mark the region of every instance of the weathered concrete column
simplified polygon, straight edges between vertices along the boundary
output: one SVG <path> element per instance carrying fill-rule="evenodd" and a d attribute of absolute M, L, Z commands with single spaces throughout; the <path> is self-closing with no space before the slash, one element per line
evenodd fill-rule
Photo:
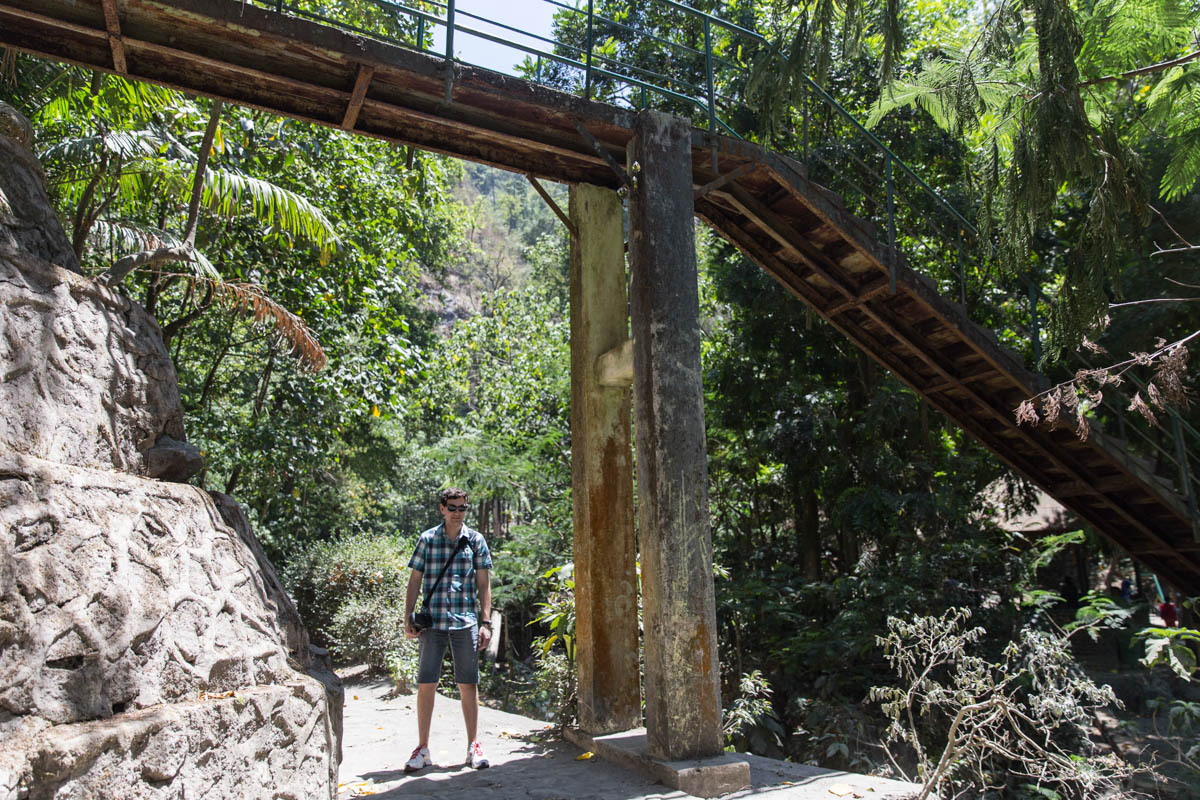
<path fill-rule="evenodd" d="M 621 203 L 615 192 L 586 184 L 570 188 L 570 217 L 578 232 L 571 245 L 570 280 L 572 408 L 572 447 L 577 666 L 580 728 L 592 734 L 628 730 L 640 725 L 640 694 L 637 621 L 636 552 L 633 511 L 633 482 L 630 386 L 602 386 L 597 367 L 598 358 L 629 339 Z"/>
<path fill-rule="evenodd" d="M 644 627 L 647 746 L 652 757 L 667 760 L 702 758 L 722 754 L 721 721 L 711 538 L 707 492 L 706 447 L 700 357 L 699 308 L 694 240 L 690 127 L 685 120 L 654 111 L 639 113 L 627 168 L 638 184 L 630 194 L 631 315 L 634 344 L 634 384 Z"/>

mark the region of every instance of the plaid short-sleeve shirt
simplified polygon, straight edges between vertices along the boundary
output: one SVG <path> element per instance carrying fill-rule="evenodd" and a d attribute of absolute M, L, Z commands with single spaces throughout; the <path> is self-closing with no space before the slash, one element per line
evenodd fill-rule
<path fill-rule="evenodd" d="M 458 538 L 466 537 L 467 541 L 454 557 L 434 595 L 429 598 L 425 607 L 430 611 L 434 630 L 446 630 L 469 628 L 477 623 L 477 603 L 476 570 L 492 569 L 491 555 L 483 536 L 478 532 L 463 525 Z M 447 560 L 453 554 L 458 541 L 447 538 L 443 524 L 421 533 L 408 566 L 423 573 L 422 598 L 427 596 Z"/>

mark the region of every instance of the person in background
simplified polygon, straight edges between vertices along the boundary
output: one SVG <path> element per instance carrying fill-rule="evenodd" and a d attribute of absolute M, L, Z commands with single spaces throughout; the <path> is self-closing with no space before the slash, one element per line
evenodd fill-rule
<path fill-rule="evenodd" d="M 491 595 L 490 584 L 491 556 L 483 536 L 463 523 L 468 509 L 467 493 L 458 487 L 441 491 L 439 510 L 444 522 L 421 534 L 408 565 L 412 569 L 407 587 L 405 611 L 405 635 L 411 639 L 420 638 L 417 708 L 419 742 L 405 765 L 405 772 L 417 771 L 433 764 L 428 747 L 436 691 L 447 646 L 451 649 L 456 684 L 459 689 L 468 745 L 467 762 L 472 768 L 483 769 L 490 765 L 477 738 L 479 669 L 478 652 L 486 648 L 491 637 Z M 431 627 L 420 631 L 414 626 L 413 614 L 418 596 L 424 594 L 426 610 L 431 614 Z"/>
<path fill-rule="evenodd" d="M 1162 619 L 1165 628 L 1177 628 L 1179 623 L 1178 609 L 1169 594 L 1158 607 L 1159 614 Z"/>

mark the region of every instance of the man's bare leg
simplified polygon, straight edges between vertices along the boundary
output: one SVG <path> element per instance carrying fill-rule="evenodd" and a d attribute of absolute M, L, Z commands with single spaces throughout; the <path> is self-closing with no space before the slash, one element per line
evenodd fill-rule
<path fill-rule="evenodd" d="M 476 740 L 478 713 L 478 699 L 477 684 L 458 684 L 467 738 L 468 746 Z"/>
<path fill-rule="evenodd" d="M 429 742 L 432 715 L 436 693 L 437 683 L 418 684 L 417 703 L 419 742 L 419 747 L 427 747 Z"/>

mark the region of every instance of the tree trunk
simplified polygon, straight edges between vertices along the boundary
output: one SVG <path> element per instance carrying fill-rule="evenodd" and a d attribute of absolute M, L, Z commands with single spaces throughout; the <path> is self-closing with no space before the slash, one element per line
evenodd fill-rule
<path fill-rule="evenodd" d="M 796 546 L 801 559 L 804 577 L 811 582 L 821 580 L 821 538 L 819 524 L 819 508 L 817 494 L 811 483 L 804 483 L 797 486 L 794 507 L 796 536 L 797 540 Z"/>
<path fill-rule="evenodd" d="M 275 347 L 271 346 L 268 358 L 255 400 L 252 412 L 251 422 L 252 426 L 260 415 L 268 390 L 276 354 Z M 232 495 L 240 480 L 244 465 L 239 461 L 234 467 L 226 484 L 225 493 Z"/>

